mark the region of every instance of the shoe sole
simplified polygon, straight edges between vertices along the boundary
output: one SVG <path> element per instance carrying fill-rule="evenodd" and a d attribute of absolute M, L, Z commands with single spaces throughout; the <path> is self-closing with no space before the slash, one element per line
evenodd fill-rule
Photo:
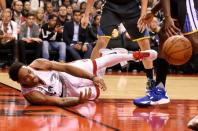
<path fill-rule="evenodd" d="M 170 99 L 162 99 L 159 101 L 155 102 L 151 101 L 151 102 L 147 104 L 143 104 L 137 103 L 134 101 L 133 100 L 133 104 L 139 107 L 146 107 L 158 105 L 168 104 L 170 101 Z"/>
<path fill-rule="evenodd" d="M 151 101 L 150 105 L 159 105 L 166 104 L 170 102 L 170 99 L 162 99 L 160 100 L 155 102 Z"/>

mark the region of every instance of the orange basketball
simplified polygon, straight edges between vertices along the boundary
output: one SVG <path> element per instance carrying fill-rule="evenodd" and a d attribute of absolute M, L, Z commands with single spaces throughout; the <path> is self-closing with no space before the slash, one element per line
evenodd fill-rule
<path fill-rule="evenodd" d="M 174 35 L 176 36 L 169 37 L 165 42 L 163 46 L 163 50 L 165 57 L 165 58 L 168 62 L 169 63 L 175 65 L 181 65 L 186 63 L 191 58 L 192 54 L 192 47 L 191 43 L 188 39 L 183 36 L 179 35 Z"/>

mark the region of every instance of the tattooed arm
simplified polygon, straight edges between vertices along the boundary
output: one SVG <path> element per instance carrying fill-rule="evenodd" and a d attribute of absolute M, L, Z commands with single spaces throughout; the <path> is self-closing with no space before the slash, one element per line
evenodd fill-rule
<path fill-rule="evenodd" d="M 92 94 L 90 87 L 89 90 L 85 90 L 85 93 L 80 92 L 80 96 L 78 97 L 68 97 L 60 98 L 62 97 L 51 96 L 45 95 L 37 91 L 34 91 L 29 93 L 25 95 L 24 96 L 28 102 L 34 105 L 44 105 L 61 106 L 73 106 L 83 103 L 87 102 L 91 96 L 91 92 Z"/>

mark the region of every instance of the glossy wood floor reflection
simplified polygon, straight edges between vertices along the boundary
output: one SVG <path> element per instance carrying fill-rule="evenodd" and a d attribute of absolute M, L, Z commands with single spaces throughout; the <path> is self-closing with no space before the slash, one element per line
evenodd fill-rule
<path fill-rule="evenodd" d="M 172 100 L 170 104 L 161 106 L 157 106 L 148 108 L 136 108 L 131 102 L 131 100 L 125 99 L 120 100 L 106 99 L 100 99 L 95 102 L 91 102 L 74 107 L 70 108 L 62 108 L 51 106 L 31 106 L 24 100 L 19 91 L 4 85 L 0 83 L 0 131 L 112 131 L 116 130 L 127 131 L 187 131 L 188 129 L 186 126 L 188 121 L 195 115 L 198 113 L 198 102 L 194 100 Z"/>

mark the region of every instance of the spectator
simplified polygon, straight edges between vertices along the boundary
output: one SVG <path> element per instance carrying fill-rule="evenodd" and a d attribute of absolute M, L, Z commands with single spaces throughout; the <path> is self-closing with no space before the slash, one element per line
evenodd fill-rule
<path fill-rule="evenodd" d="M 20 28 L 20 26 L 25 20 L 25 19 L 22 14 L 23 6 L 23 5 L 22 1 L 18 0 L 19 1 L 15 1 L 13 4 L 13 20 L 17 23 L 19 27 L 17 28 Z"/>
<path fill-rule="evenodd" d="M 71 4 L 70 0 L 63 0 L 63 5 L 67 6 L 66 7 L 70 5 L 71 5 Z"/>
<path fill-rule="evenodd" d="M 72 9 L 74 10 L 79 9 L 78 4 L 77 6 L 77 2 L 73 2 L 72 5 Z"/>
<path fill-rule="evenodd" d="M 81 15 L 80 10 L 74 10 L 73 14 L 74 14 L 72 22 L 69 22 L 65 23 L 63 37 L 64 40 L 67 45 L 67 49 L 68 53 L 71 53 L 72 58 L 75 60 L 83 58 L 86 59 L 90 57 L 92 51 L 92 47 L 87 41 L 87 36 L 86 32 L 87 30 L 82 28 L 80 24 L 81 19 Z"/>
<path fill-rule="evenodd" d="M 38 9 L 36 13 L 36 23 L 39 25 L 40 29 L 45 22 L 44 19 L 44 9 L 42 8 L 38 8 Z"/>
<path fill-rule="evenodd" d="M 157 18 L 158 17 L 154 17 L 150 23 L 149 28 L 150 26 L 150 30 L 149 33 L 151 37 L 150 41 L 151 45 L 151 48 L 157 50 L 159 45 L 159 35 L 158 34 L 161 28 L 159 24 L 159 22 Z"/>
<path fill-rule="evenodd" d="M 97 0 L 96 2 L 95 0 L 94 7 L 96 10 L 96 11 L 100 11 L 103 3 L 101 0 Z"/>
<path fill-rule="evenodd" d="M 80 10 L 83 12 L 85 12 L 86 6 L 86 2 L 82 2 L 81 4 L 80 2 Z"/>
<path fill-rule="evenodd" d="M 46 11 L 44 15 L 44 20 L 46 24 L 48 21 L 48 16 L 54 13 L 54 8 L 51 2 L 47 2 L 46 5 L 45 10 L 46 8 Z"/>
<path fill-rule="evenodd" d="M 36 11 L 40 8 L 44 8 L 44 1 L 46 0 L 30 0 L 31 5 L 31 9 L 32 11 Z"/>
<path fill-rule="evenodd" d="M 65 6 L 63 5 L 59 7 L 58 17 L 57 24 L 57 25 L 64 26 L 65 22 L 68 21 L 67 18 L 67 10 Z"/>
<path fill-rule="evenodd" d="M 36 59 L 40 57 L 41 56 L 42 46 L 42 41 L 39 37 L 39 27 L 35 22 L 35 17 L 33 13 L 28 13 L 26 18 L 26 22 L 25 23 L 21 25 L 21 28 L 19 36 L 19 47 L 20 61 L 25 64 L 27 64 L 26 57 L 26 51 L 24 50 L 29 49 L 33 49 L 35 54 L 34 56 L 33 54 L 34 59 Z"/>
<path fill-rule="evenodd" d="M 68 21 L 72 21 L 73 14 L 73 10 L 71 5 L 67 6 L 66 5 L 67 11 L 67 17 Z"/>
<path fill-rule="evenodd" d="M 22 13 L 24 17 L 26 17 L 31 9 L 31 5 L 29 1 L 25 1 L 24 4 L 23 10 Z"/>
<path fill-rule="evenodd" d="M 0 22 L 0 49 L 12 49 L 12 56 L 13 54 L 12 61 L 13 61 L 17 59 L 15 47 L 16 47 L 17 37 L 17 23 L 11 20 L 12 16 L 12 11 L 9 9 L 5 9 L 4 11 L 3 9 L 2 16 L 2 20 Z"/>
<path fill-rule="evenodd" d="M 41 31 L 41 35 L 40 37 L 42 38 L 43 42 L 42 54 L 43 58 L 48 59 L 49 59 L 49 50 L 54 49 L 59 51 L 59 62 L 64 62 L 66 57 L 66 45 L 63 41 L 62 43 L 62 37 L 63 33 L 62 35 L 63 30 L 62 27 L 58 26 L 57 25 L 57 16 L 53 14 L 51 15 L 49 15 L 48 19 L 48 23 L 44 24 L 42 27 Z"/>
<path fill-rule="evenodd" d="M 99 29 L 100 25 L 100 21 L 101 15 L 99 14 L 95 15 L 94 18 L 93 22 L 89 27 L 88 25 L 88 30 L 89 42 L 90 42 L 95 45 L 97 38 L 97 32 Z"/>

